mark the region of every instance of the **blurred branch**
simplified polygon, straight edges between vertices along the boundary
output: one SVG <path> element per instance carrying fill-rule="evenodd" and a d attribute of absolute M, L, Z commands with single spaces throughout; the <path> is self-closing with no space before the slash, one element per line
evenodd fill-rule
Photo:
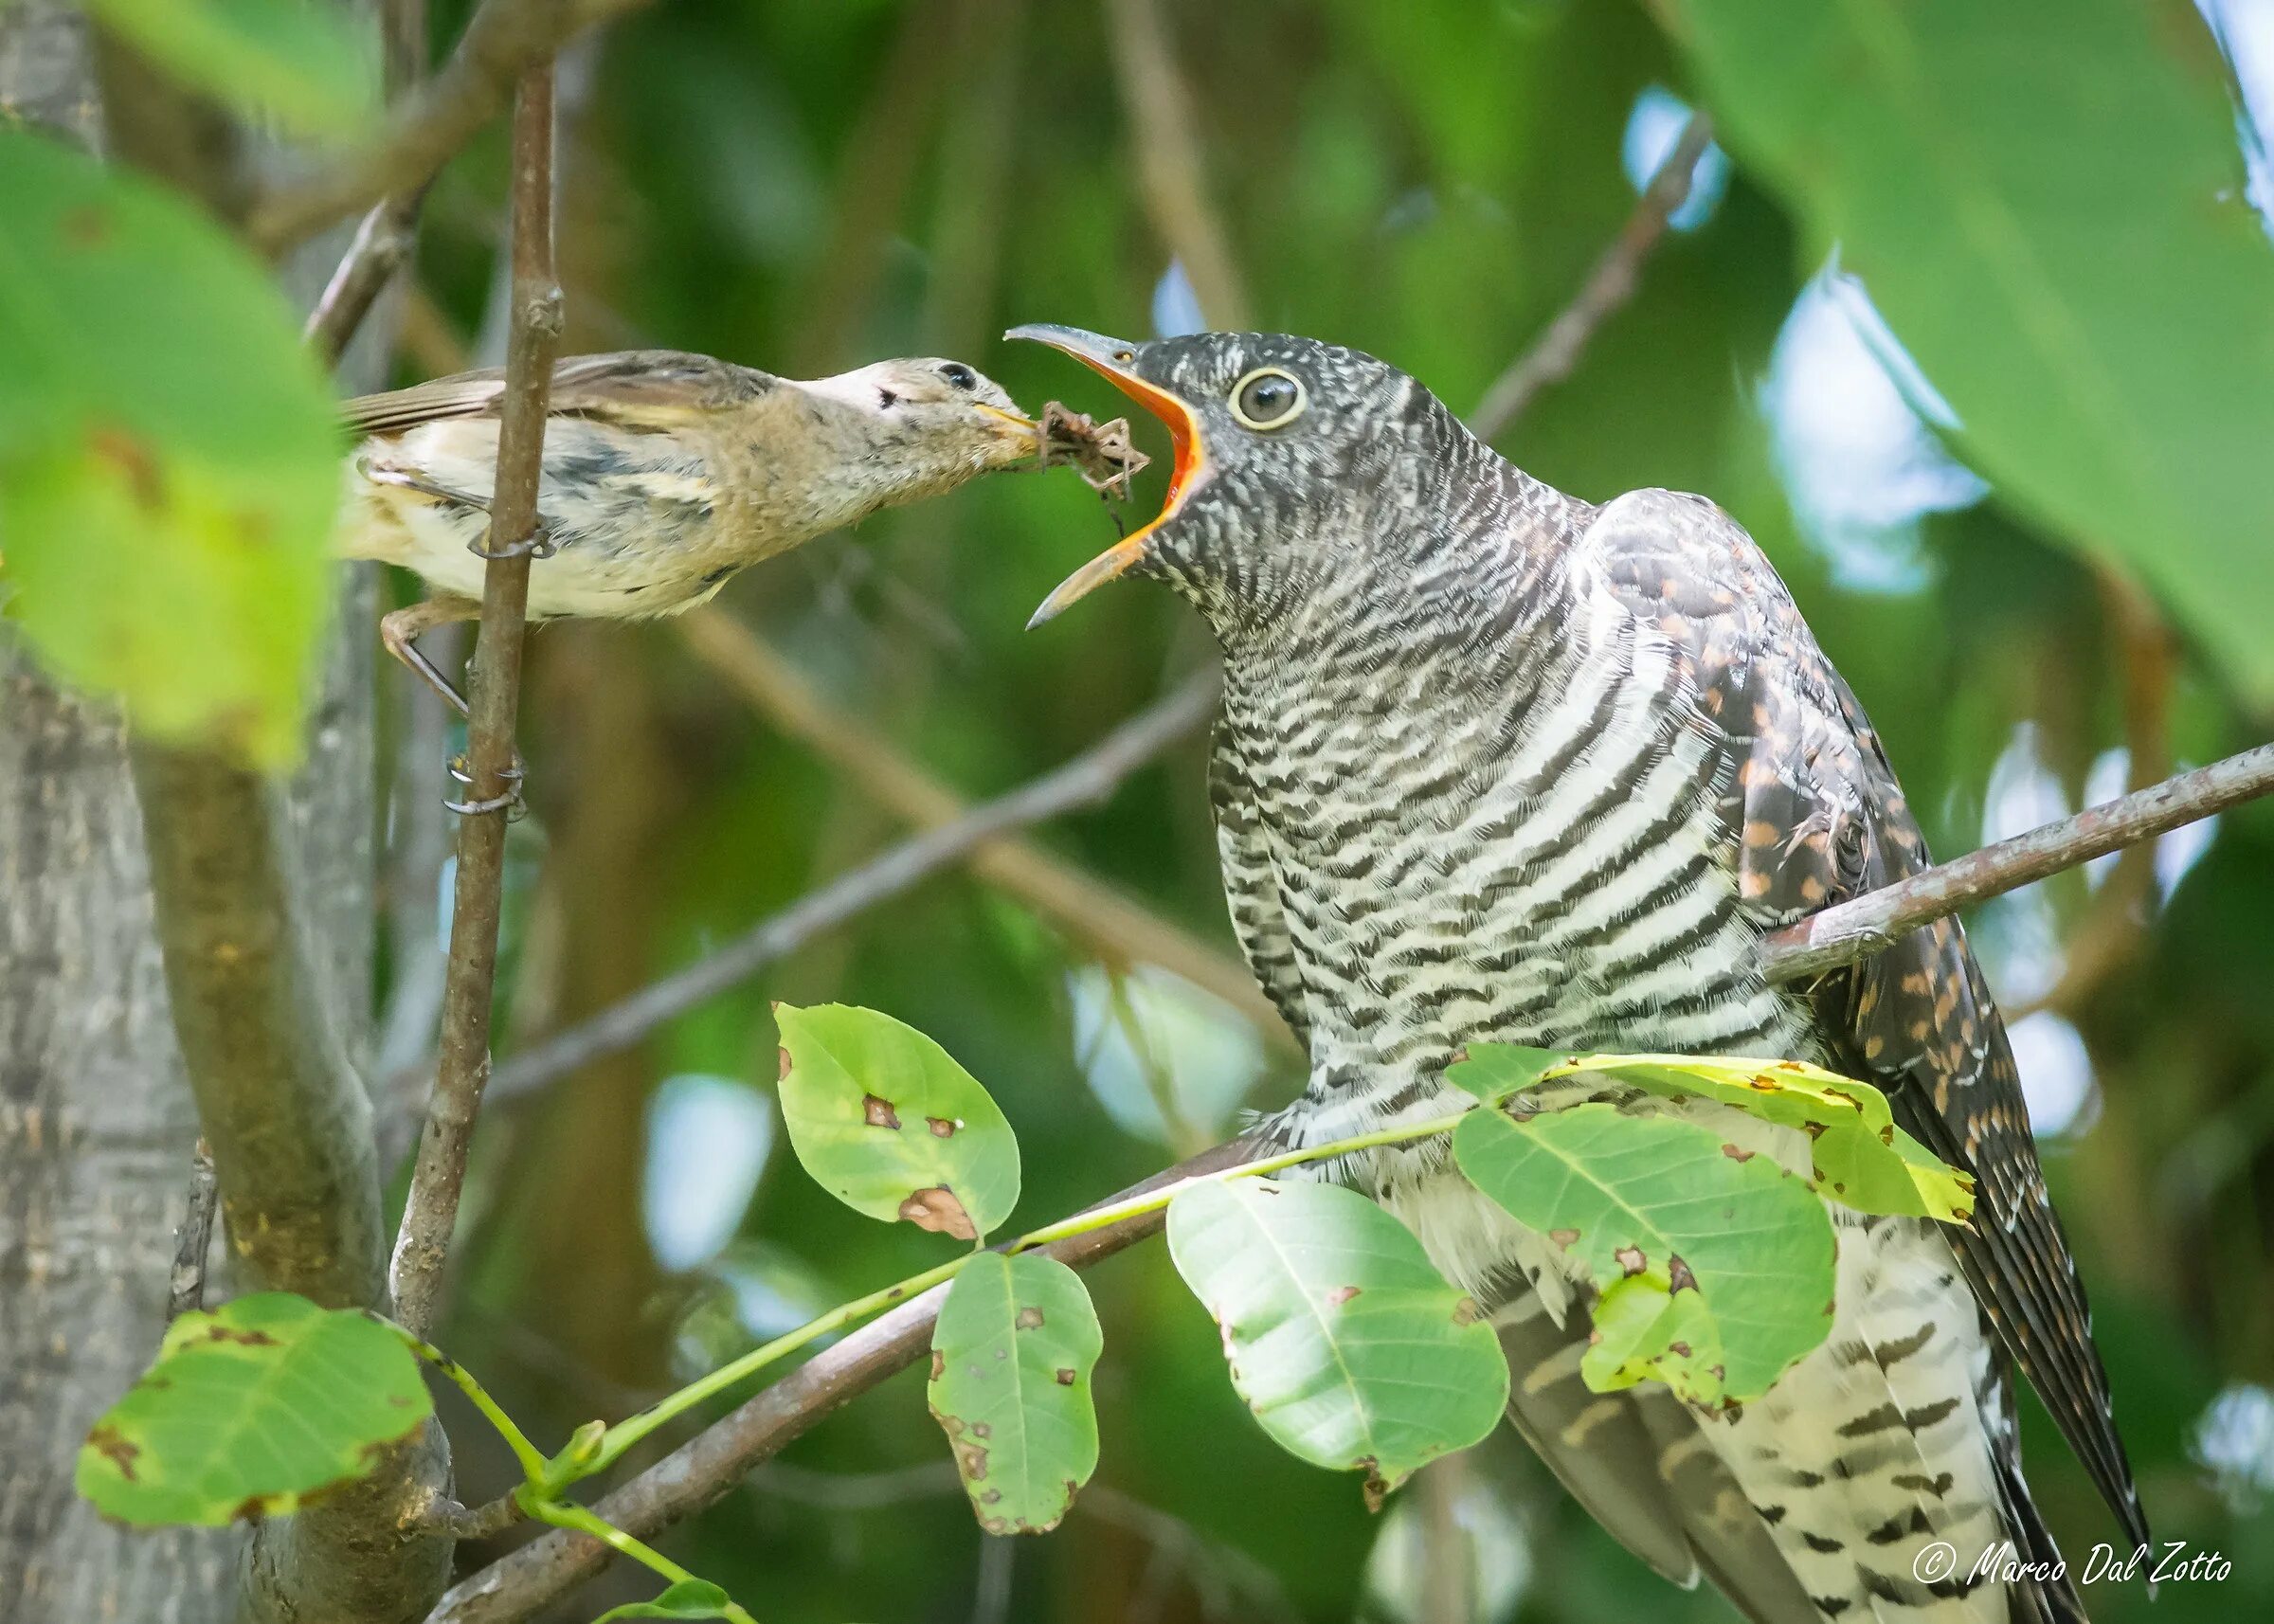
<path fill-rule="evenodd" d="M 1194 101 L 1177 65 L 1157 0 L 1106 0 L 1115 74 L 1131 129 L 1142 193 L 1155 226 L 1173 257 L 1182 264 L 1207 322 L 1219 329 L 1241 330 L 1250 324 L 1250 306 L 1220 218 L 1210 203 L 1197 134 L 1199 122 Z"/>
<path fill-rule="evenodd" d="M 1291 1045 L 1290 1035 L 1242 963 L 1164 919 L 1104 883 L 1024 839 L 999 837 L 970 848 L 965 859 L 976 875 L 1056 923 L 1115 967 L 1145 962 L 1168 970 L 1231 1004 L 1259 1029 Z M 742 624 L 713 608 L 682 616 L 678 623 L 690 650 L 787 735 L 807 744 L 898 818 L 926 829 L 951 823 L 967 813 L 968 805 L 858 718 L 830 703 L 783 657 Z"/>
<path fill-rule="evenodd" d="M 1821 911 L 1762 938 L 1761 950 L 1767 980 L 1779 983 L 1849 964 L 1887 947 L 1910 930 L 1976 903 L 2274 791 L 2274 745 L 2265 745 L 1935 867 L 1890 886 Z"/>
<path fill-rule="evenodd" d="M 209 1147 L 201 1134 L 193 1149 L 183 1222 L 177 1231 L 175 1255 L 169 1282 L 167 1323 L 203 1307 L 218 1189 L 214 1164 Z"/>
<path fill-rule="evenodd" d="M 956 863 L 992 838 L 1104 800 L 1130 773 L 1200 726 L 1214 709 L 1218 684 L 1213 672 L 1195 677 L 1062 767 L 931 830 L 911 838 L 759 923 L 731 944 L 500 1065 L 491 1087 L 499 1101 L 529 1093 L 599 1056 L 623 1049 L 661 1024 L 791 953 L 809 940 Z"/>
<path fill-rule="evenodd" d="M 854 1329 L 598 1503 L 593 1510 L 613 1525 L 644 1539 L 714 1504 L 762 1462 L 773 1456 L 824 1416 L 924 1357 L 944 1291 L 935 1290 Z M 605 1546 L 554 1530 L 510 1554 L 454 1587 L 429 1615 L 426 1624 L 508 1624 L 530 1617 L 599 1571 L 609 1556 Z M 1159 1232 L 1164 1220 L 1158 1211 L 1053 1244 L 1044 1250 L 1072 1267 L 1084 1268 Z M 1236 1139 L 1110 1198 L 1117 1200 L 1161 1188 L 1169 1182 L 1251 1162 L 1267 1148 Z"/>
<path fill-rule="evenodd" d="M 415 250 L 417 216 L 426 187 L 423 185 L 381 201 L 363 219 L 350 245 L 311 311 L 303 328 L 303 338 L 329 366 L 336 361 L 388 282 Z M 428 17 L 425 0 L 381 0 L 382 80 L 388 105 L 400 105 L 424 75 Z"/>
<path fill-rule="evenodd" d="M 803 374 L 819 375 L 839 369 L 888 257 L 880 247 L 900 216 L 925 150 L 924 135 L 953 58 L 941 48 L 941 25 L 935 5 L 907 7 L 898 36 L 867 98 L 847 144 L 829 237 L 796 304 L 798 343 L 795 358 Z"/>
<path fill-rule="evenodd" d="M 429 1334 L 437 1314 L 442 1272 L 456 1218 L 473 1127 L 490 1068 L 489 1037 L 508 821 L 520 795 L 514 737 L 519 695 L 531 550 L 539 535 L 536 506 L 551 370 L 561 326 L 561 298 L 552 267 L 552 69 L 550 61 L 526 72 L 517 92 L 513 133 L 513 312 L 480 620 L 469 700 L 469 803 L 462 808 L 439 1068 L 392 1261 L 389 1285 L 394 1318 L 418 1337 Z"/>
<path fill-rule="evenodd" d="M 1669 220 L 1688 196 L 1696 165 L 1713 140 L 1706 115 L 1693 114 L 1670 153 L 1652 176 L 1624 225 L 1591 270 L 1577 295 L 1555 317 L 1533 344 L 1491 384 L 1470 419 L 1471 428 L 1482 439 L 1491 441 L 1525 412 L 1543 389 L 1570 376 L 1597 329 L 1633 297 L 1641 266 L 1664 237 Z"/>
<path fill-rule="evenodd" d="M 2148 594 L 2111 566 L 2102 564 L 2094 569 L 2121 667 L 2127 791 L 2139 791 L 2162 779 L 2171 769 L 2170 713 L 2175 671 L 2174 638 Z M 2089 910 L 2069 935 L 2058 982 L 2038 1000 L 2009 1012 L 2012 1020 L 2045 1009 L 2073 1020 L 2116 972 L 2136 954 L 2146 934 L 2147 918 L 2156 893 L 2156 843 L 2145 840 L 2126 848 L 2094 894 Z"/>
<path fill-rule="evenodd" d="M 486 124 L 506 107 L 519 80 L 550 60 L 570 37 L 646 0 L 482 0 L 447 63 L 391 117 L 381 139 L 323 171 L 256 199 L 248 214 L 248 234 L 257 245 L 274 254 L 334 224 L 388 200 L 414 195 Z"/>

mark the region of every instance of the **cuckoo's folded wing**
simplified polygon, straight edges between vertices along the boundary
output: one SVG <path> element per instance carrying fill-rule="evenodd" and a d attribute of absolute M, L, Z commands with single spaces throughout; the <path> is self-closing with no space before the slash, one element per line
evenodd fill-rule
<path fill-rule="evenodd" d="M 1605 506 L 1582 544 L 1611 588 L 1689 660 L 1701 726 L 1724 744 L 1731 770 L 1724 799 L 1726 832 L 1745 908 L 1766 929 L 1929 866 L 1925 844 L 1867 717 L 1818 648 L 1781 581 L 1742 527 L 1706 498 L 1646 490 Z M 1946 1231 L 1983 1310 L 2135 1543 L 2149 1538 L 2091 1336 L 2084 1290 L 2045 1186 L 2003 1021 L 1955 919 L 1920 929 L 1865 963 L 1820 977 L 1808 990 L 1849 1067 L 1888 1092 L 1899 1122 L 1942 1158 L 1976 1175 L 1979 1201 L 1972 1225 Z"/>
<path fill-rule="evenodd" d="M 632 429 L 666 430 L 697 412 L 757 399 L 780 385 L 772 375 L 704 355 L 653 349 L 567 357 L 555 364 L 549 401 L 550 414 L 598 416 Z M 436 379 L 407 388 L 342 401 L 339 408 L 342 422 L 357 435 L 400 433 L 427 422 L 495 414 L 500 407 L 505 386 L 503 370 L 489 369 Z"/>

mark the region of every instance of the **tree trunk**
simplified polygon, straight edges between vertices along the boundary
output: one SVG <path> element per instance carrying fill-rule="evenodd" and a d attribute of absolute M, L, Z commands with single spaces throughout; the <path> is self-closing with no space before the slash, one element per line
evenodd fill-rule
<path fill-rule="evenodd" d="M 207 1624 L 231 1615 L 243 1535 L 229 1530 L 130 1531 L 106 1524 L 73 1491 L 74 1458 L 93 1419 L 148 1365 L 162 1331 L 175 1227 L 181 1218 L 197 1121 L 180 1059 L 154 927 L 147 854 L 121 728 L 111 706 L 57 693 L 5 627 L 0 627 L 0 1596 L 10 1617 L 135 1624 Z M 373 616 L 373 583 L 359 570 L 343 584 L 340 623 L 310 728 L 308 766 L 286 800 L 285 861 L 306 925 L 316 985 L 360 1058 L 369 1030 L 372 853 L 371 664 L 364 628 Z M 0 108 L 99 149 L 102 135 L 91 43 L 83 16 L 45 0 L 0 7 Z M 296 285 L 321 271 L 295 265 Z"/>

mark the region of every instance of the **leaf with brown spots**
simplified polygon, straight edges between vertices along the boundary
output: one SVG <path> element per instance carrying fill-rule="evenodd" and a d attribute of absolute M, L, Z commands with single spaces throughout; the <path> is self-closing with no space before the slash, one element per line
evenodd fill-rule
<path fill-rule="evenodd" d="M 931 1038 L 881 1013 L 846 1005 L 776 1006 L 785 1067 L 778 1088 L 783 1115 L 795 1152 L 810 1176 L 843 1202 L 875 1218 L 908 1221 L 966 1240 L 989 1234 L 1006 1218 L 1018 1200 L 1020 1177 L 1018 1146 L 1008 1122 L 984 1089 Z M 903 1123 L 922 1118 L 929 1132 L 899 1131 Z"/>
<path fill-rule="evenodd" d="M 416 1358 L 395 1331 L 360 1311 L 328 1311 L 298 1296 L 273 1292 L 237 1299 L 213 1311 L 186 1313 L 170 1327 L 152 1369 L 97 1422 L 79 1456 L 76 1485 L 105 1515 L 136 1525 L 212 1524 L 291 1512 L 319 1492 L 370 1473 L 389 1445 L 421 1426 L 432 1407 Z"/>
<path fill-rule="evenodd" d="M 9 251 L 0 260 L 0 501 L 9 611 L 45 667 L 74 685 L 120 696 L 141 735 L 199 743 L 264 767 L 289 765 L 300 749 L 300 716 L 329 613 L 341 471 L 330 383 L 298 340 L 298 323 L 264 267 L 202 214 L 162 188 L 28 133 L 0 126 L 0 208 Z M 201 9 L 146 2 L 134 9 L 153 16 Z"/>
<path fill-rule="evenodd" d="M 983 1527 L 998 1533 L 1041 1532 L 1056 1525 L 1097 1464 L 1097 1431 L 1088 1377 L 1102 1350 L 1102 1332 L 1085 1286 L 1072 1269 L 1038 1252 L 1014 1256 L 983 1252 L 956 1274 L 935 1326 L 928 1402 L 954 1449 L 957 1465 Z"/>
<path fill-rule="evenodd" d="M 1591 1383 L 1629 1384 L 1647 1376 L 1668 1380 L 1683 1397 L 1701 1402 L 1759 1397 L 1793 1362 L 1822 1343 L 1830 1326 L 1815 1310 L 1834 1281 L 1834 1236 L 1822 1199 L 1768 1156 L 1731 1160 L 1716 1127 L 1673 1116 L 1631 1113 L 1616 1103 L 1589 1103 L 1515 1122 L 1497 1111 L 1471 1112 L 1453 1136 L 1456 1164 L 1479 1189 L 1535 1233 L 1569 1227 L 1581 1234 L 1563 1254 L 1599 1289 L 1595 1323 L 1603 1339 L 1589 1348 L 1580 1372 Z M 1678 1360 L 1669 1349 L 1676 1339 L 1697 1350 L 1693 1359 Z M 1716 1362 L 1727 1367 L 1725 1382 L 1708 1375 Z M 1684 1289 L 1672 1290 L 1677 1261 Z"/>

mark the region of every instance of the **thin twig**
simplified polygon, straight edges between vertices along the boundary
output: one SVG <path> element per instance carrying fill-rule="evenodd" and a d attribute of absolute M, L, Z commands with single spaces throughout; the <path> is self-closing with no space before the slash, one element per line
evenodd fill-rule
<path fill-rule="evenodd" d="M 502 1101 L 529 1093 L 596 1058 L 630 1046 L 659 1025 L 775 963 L 814 938 L 962 860 L 989 839 L 1104 800 L 1132 772 L 1199 727 L 1214 708 L 1218 683 L 1212 673 L 1194 678 L 1063 766 L 948 822 L 911 838 L 761 922 L 722 948 L 500 1065 L 491 1085 L 492 1098 Z"/>
<path fill-rule="evenodd" d="M 1765 937 L 1760 945 L 1764 972 L 1771 983 L 1788 982 L 1856 961 L 1886 947 L 1912 929 L 1976 903 L 2274 791 L 2274 746 L 2266 744 L 1921 873 L 1900 882 L 1822 911 Z"/>
<path fill-rule="evenodd" d="M 183 1222 L 177 1230 L 175 1255 L 170 1277 L 166 1323 L 204 1307 L 207 1273 L 218 1192 L 217 1178 L 210 1149 L 202 1135 L 193 1148 Z"/>
<path fill-rule="evenodd" d="M 935 1290 L 857 1327 L 598 1503 L 593 1509 L 610 1524 L 636 1536 L 651 1536 L 718 1501 L 761 1462 L 773 1456 L 830 1412 L 912 1363 L 926 1353 L 943 1292 Z M 551 1531 L 456 1585 L 429 1615 L 426 1624 L 507 1624 L 529 1617 L 596 1573 L 606 1561 L 605 1548 Z M 1160 1231 L 1164 1218 L 1157 1211 L 1052 1244 L 1043 1250 L 1075 1268 L 1087 1267 Z M 1270 1147 L 1234 1140 L 1112 1197 L 1115 1202 L 1190 1177 L 1254 1161 Z"/>
<path fill-rule="evenodd" d="M 1531 347 L 1493 382 L 1470 418 L 1471 428 L 1483 440 L 1494 439 L 1524 412 L 1543 389 L 1568 377 L 1597 329 L 1633 297 L 1641 266 L 1664 236 L 1670 218 L 1687 198 L 1696 166 L 1712 141 L 1711 127 L 1706 114 L 1691 117 L 1670 153 L 1655 172 L 1620 230 L 1597 261 L 1576 297 L 1561 311 Z"/>
<path fill-rule="evenodd" d="M 327 365 L 335 362 L 389 280 L 409 257 L 416 242 L 416 220 L 424 189 L 378 203 L 367 215 L 303 326 L 303 339 Z"/>
<path fill-rule="evenodd" d="M 516 98 L 513 147 L 513 235 L 514 307 L 480 623 L 469 699 L 469 814 L 461 820 L 439 1069 L 389 1274 L 394 1317 L 416 1335 L 425 1335 L 434 1324 L 442 1269 L 458 1209 L 474 1121 L 489 1071 L 489 1035 L 508 820 L 519 798 L 514 735 L 518 704 L 531 548 L 539 536 L 536 506 L 550 376 L 561 327 L 561 296 L 553 278 L 551 216 L 552 70 L 550 61 L 525 74 Z"/>
<path fill-rule="evenodd" d="M 1157 0 L 1110 0 L 1107 8 L 1115 73 L 1132 133 L 1142 194 L 1157 231 L 1186 273 L 1206 321 L 1219 328 L 1237 330 L 1248 326 L 1250 306 L 1220 217 L 1210 203 L 1197 134 L 1199 121 L 1193 99 L 1177 65 Z"/>
<path fill-rule="evenodd" d="M 547 63 L 571 36 L 645 0 L 483 0 L 446 65 L 391 117 L 386 133 L 374 145 L 351 154 L 336 165 L 254 201 L 246 230 L 256 244 L 273 254 L 387 199 L 408 196 L 420 190 L 472 136 L 504 109 L 518 81 L 534 68 Z"/>
<path fill-rule="evenodd" d="M 1105 883 L 1025 839 L 1002 838 L 975 846 L 966 859 L 977 875 L 1056 922 L 1116 967 L 1144 962 L 1168 970 L 1236 1008 L 1252 1024 L 1291 1045 L 1283 1021 L 1242 963 L 1151 911 Z M 788 660 L 737 621 L 713 608 L 681 616 L 679 626 L 691 651 L 785 733 L 810 746 L 896 817 L 924 828 L 947 824 L 966 814 L 969 805 L 857 716 L 830 703 Z"/>

